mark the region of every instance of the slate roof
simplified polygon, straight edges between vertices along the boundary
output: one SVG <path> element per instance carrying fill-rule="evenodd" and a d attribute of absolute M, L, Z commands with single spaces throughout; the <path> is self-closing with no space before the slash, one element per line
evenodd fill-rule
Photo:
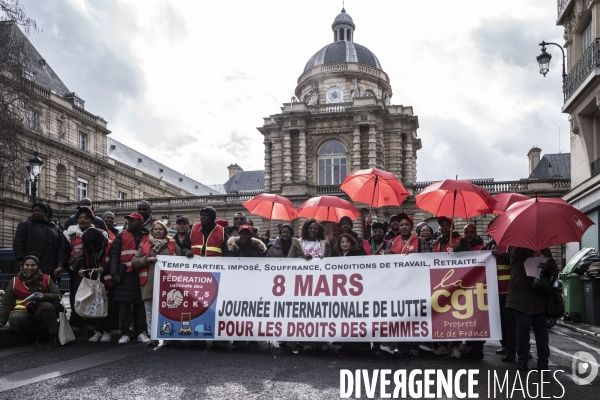
<path fill-rule="evenodd" d="M 107 156 L 113 159 L 147 174 L 157 178 L 162 178 L 166 182 L 182 189 L 194 195 L 202 196 L 220 194 L 215 190 L 210 188 L 174 170 L 131 148 L 107 136 Z"/>
<path fill-rule="evenodd" d="M 224 185 L 225 189 L 228 194 L 233 193 L 259 193 L 264 191 L 264 170 L 257 170 L 255 171 L 244 171 L 238 172 L 227 181 Z"/>
<path fill-rule="evenodd" d="M 560 153 L 558 154 L 545 154 L 531 174 L 528 179 L 539 179 L 541 180 L 557 178 L 564 179 L 571 179 L 571 164 L 570 153 Z"/>
<path fill-rule="evenodd" d="M 366 47 L 351 41 L 338 41 L 327 45 L 312 56 L 305 65 L 304 71 L 307 71 L 317 65 L 334 63 L 353 62 L 368 65 L 382 70 L 382 68 L 377 57 Z"/>
<path fill-rule="evenodd" d="M 0 21 L 0 41 L 6 41 L 6 35 L 11 34 L 15 35 L 16 39 L 23 42 L 24 58 L 24 66 L 29 72 L 33 74 L 33 82 L 42 87 L 64 98 L 70 91 L 44 59 L 25 35 L 13 21 Z"/>

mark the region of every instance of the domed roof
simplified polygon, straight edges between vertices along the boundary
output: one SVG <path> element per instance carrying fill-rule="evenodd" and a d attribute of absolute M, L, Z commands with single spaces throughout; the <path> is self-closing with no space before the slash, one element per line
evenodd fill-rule
<path fill-rule="evenodd" d="M 378 59 L 373 52 L 364 46 L 350 41 L 341 40 L 327 45 L 314 54 L 308 61 L 305 66 L 304 71 L 308 71 L 315 66 L 325 64 L 335 63 L 352 62 L 368 65 L 378 69 L 382 69 Z"/>
<path fill-rule="evenodd" d="M 334 20 L 334 24 L 337 22 L 346 22 L 352 24 L 353 24 L 353 21 L 350 15 L 346 13 L 345 9 L 343 8 L 340 14 L 338 14 Z"/>

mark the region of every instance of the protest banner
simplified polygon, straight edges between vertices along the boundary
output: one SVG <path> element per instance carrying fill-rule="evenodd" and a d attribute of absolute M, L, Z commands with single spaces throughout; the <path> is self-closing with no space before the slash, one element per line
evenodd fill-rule
<path fill-rule="evenodd" d="M 151 335 L 153 339 L 198 340 L 365 341 L 447 341 L 501 339 L 495 258 L 490 251 L 347 257 L 306 260 L 299 258 L 191 258 L 159 255 L 155 270 L 153 314 Z"/>

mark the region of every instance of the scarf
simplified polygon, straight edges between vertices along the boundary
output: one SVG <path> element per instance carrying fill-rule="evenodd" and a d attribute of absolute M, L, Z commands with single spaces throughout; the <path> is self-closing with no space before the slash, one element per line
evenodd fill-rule
<path fill-rule="evenodd" d="M 168 242 L 168 238 L 160 239 L 151 236 L 150 235 L 149 240 L 152 245 L 151 249 L 155 251 L 158 254 L 162 248 L 166 246 Z"/>
<path fill-rule="evenodd" d="M 32 292 L 43 292 L 45 291 L 41 283 L 43 275 L 42 271 L 40 269 L 34 274 L 29 276 L 24 273 L 23 269 L 21 269 L 18 275 L 21 279 L 26 287 Z"/>
<path fill-rule="evenodd" d="M 283 252 L 286 256 L 288 254 L 292 245 L 293 240 L 288 240 L 290 241 L 286 242 L 279 240 L 279 244 L 280 243 L 283 250 Z"/>

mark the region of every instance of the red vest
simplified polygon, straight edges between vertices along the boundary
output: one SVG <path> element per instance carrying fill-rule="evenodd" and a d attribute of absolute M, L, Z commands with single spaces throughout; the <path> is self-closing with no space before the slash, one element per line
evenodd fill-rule
<path fill-rule="evenodd" d="M 500 257 L 496 257 L 496 263 L 498 286 L 498 294 L 504 294 L 508 293 L 510 282 L 511 272 L 511 268 L 510 264 L 507 265 L 503 263 Z M 503 246 L 496 249 L 502 252 L 506 252 L 508 247 Z"/>
<path fill-rule="evenodd" d="M 432 252 L 452 252 L 454 251 L 452 245 L 456 243 L 459 243 L 461 238 L 459 235 L 458 237 L 450 239 L 449 243 L 446 244 L 443 249 L 440 249 L 440 244 L 439 242 L 433 247 Z"/>
<path fill-rule="evenodd" d="M 470 248 L 469 251 L 478 251 L 486 248 L 485 247 L 485 246 L 481 244 Z"/>
<path fill-rule="evenodd" d="M 133 235 L 128 231 L 122 231 L 122 244 L 120 256 L 120 264 L 125 264 L 127 267 L 126 272 L 134 272 L 131 261 L 135 255 L 139 246 L 136 245 L 135 239 Z M 143 237 L 140 241 L 140 247 L 144 242 Z"/>
<path fill-rule="evenodd" d="M 202 233 L 202 227 L 200 223 L 193 225 L 190 239 L 191 243 L 191 250 L 195 257 L 222 257 L 222 247 L 224 242 L 225 232 L 224 228 L 217 224 L 208 237 L 206 243 L 204 243 L 204 237 Z M 202 252 L 203 247 L 205 249 L 204 256 Z"/>
<path fill-rule="evenodd" d="M 149 267 L 147 266 L 139 270 L 140 286 L 142 286 L 146 284 L 148 276 L 148 271 Z M 147 257 L 150 256 L 150 252 L 151 242 L 146 240 L 142 247 L 142 254 Z M 176 244 L 174 240 L 172 240 L 167 243 L 168 248 L 171 256 L 176 254 Z"/>
<path fill-rule="evenodd" d="M 365 252 L 366 255 L 373 255 L 371 248 L 370 242 L 370 238 L 369 240 L 364 240 L 363 243 L 363 248 Z M 387 240 L 383 240 L 383 245 L 379 251 L 376 255 L 384 255 L 387 247 L 388 242 Z"/>
<path fill-rule="evenodd" d="M 413 233 L 404 246 L 404 241 L 401 235 L 396 236 L 393 241 L 390 250 L 390 254 L 400 254 L 419 253 L 419 237 Z"/>
<path fill-rule="evenodd" d="M 15 294 L 16 302 L 15 306 L 13 311 L 26 311 L 27 308 L 34 309 L 36 306 L 29 301 L 24 301 L 27 297 L 34 293 L 28 289 L 23 282 L 17 274 L 13 281 L 13 290 Z M 43 287 L 42 293 L 48 293 L 48 283 L 50 276 L 43 273 L 41 283 Z"/>

